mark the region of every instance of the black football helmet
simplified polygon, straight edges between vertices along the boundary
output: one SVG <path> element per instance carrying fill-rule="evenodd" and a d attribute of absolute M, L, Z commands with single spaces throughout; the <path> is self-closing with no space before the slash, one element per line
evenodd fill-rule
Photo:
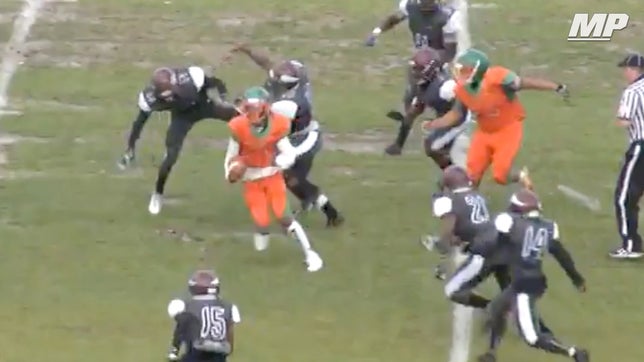
<path fill-rule="evenodd" d="M 534 211 L 541 211 L 542 207 L 538 195 L 534 192 L 525 188 L 516 192 L 511 196 L 510 201 L 509 210 L 512 212 L 524 215 Z"/>
<path fill-rule="evenodd" d="M 441 178 L 439 182 L 441 189 L 445 191 L 452 191 L 456 189 L 463 188 L 471 187 L 472 183 L 465 169 L 461 167 L 455 165 L 451 165 L 443 170 Z"/>
<path fill-rule="evenodd" d="M 418 85 L 423 85 L 432 82 L 440 72 L 443 66 L 443 62 L 440 55 L 436 49 L 425 47 L 416 51 L 409 62 L 412 76 Z"/>
<path fill-rule="evenodd" d="M 189 290 L 192 295 L 215 295 L 219 294 L 220 286 L 219 279 L 214 271 L 215 270 L 198 270 L 193 273 L 188 282 L 188 286 Z"/>

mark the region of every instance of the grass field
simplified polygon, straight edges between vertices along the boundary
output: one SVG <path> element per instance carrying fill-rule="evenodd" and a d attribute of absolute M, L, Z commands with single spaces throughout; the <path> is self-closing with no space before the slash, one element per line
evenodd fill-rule
<path fill-rule="evenodd" d="M 4 148 L 8 162 L 2 165 L 0 228 L 0 362 L 66 361 L 158 361 L 165 357 L 171 324 L 165 313 L 166 301 L 182 292 L 188 274 L 199 265 L 204 245 L 206 265 L 215 267 L 221 275 L 225 295 L 239 304 L 244 321 L 237 331 L 238 349 L 233 360 L 240 362 L 306 361 L 310 362 L 445 361 L 450 343 L 450 304 L 443 299 L 442 286 L 429 272 L 435 256 L 423 252 L 415 240 L 437 226 L 430 216 L 429 199 L 436 175 L 435 167 L 420 154 L 420 134 L 416 132 L 402 158 L 385 158 L 381 150 L 393 138 L 394 126 L 382 114 L 399 103 L 409 39 L 405 26 L 383 36 L 375 49 L 363 48 L 362 39 L 395 4 L 390 0 L 319 1 L 271 0 L 222 1 L 218 0 L 83 0 L 48 3 L 30 34 L 26 60 L 10 87 L 10 104 L 24 115 L 2 117 L 1 132 L 26 138 Z M 611 200 L 614 179 L 624 147 L 624 134 L 612 125 L 613 113 L 622 82 L 615 64 L 629 46 L 642 48 L 641 0 L 557 0 L 547 1 L 515 0 L 469 9 L 473 43 L 491 54 L 493 60 L 525 74 L 546 76 L 571 85 L 574 105 L 566 106 L 553 94 L 526 93 L 522 96 L 529 113 L 521 162 L 530 166 L 547 213 L 560 222 L 562 234 L 588 279 L 589 294 L 578 296 L 564 275 L 551 261 L 551 288 L 540 309 L 562 339 L 589 347 L 596 361 L 642 362 L 644 349 L 638 348 L 644 316 L 639 314 L 643 293 L 638 287 L 643 269 L 639 263 L 614 263 L 604 255 L 617 244 Z M 138 168 L 126 173 L 116 172 L 115 162 L 125 146 L 125 135 L 136 112 L 135 97 L 155 66 L 170 64 L 211 66 L 239 39 L 267 48 L 278 57 L 298 57 L 312 68 L 317 110 L 327 132 L 327 150 L 320 155 L 315 177 L 346 215 L 348 223 L 339 230 L 325 230 L 321 215 L 309 214 L 302 220 L 327 264 L 322 273 L 306 274 L 295 243 L 277 239 L 266 254 L 256 254 L 249 239 L 250 223 L 238 189 L 224 182 L 221 165 L 226 131 L 220 122 L 202 122 L 192 132 L 167 187 L 168 204 L 157 218 L 147 214 L 147 204 L 160 158 L 167 117 L 155 117 L 147 125 L 138 150 Z M 607 43 L 566 43 L 570 17 L 574 12 L 630 12 L 632 26 Z M 262 81 L 264 74 L 242 57 L 216 71 L 237 91 Z M 500 355 L 502 361 L 534 362 L 552 358 L 526 347 L 512 335 Z M 593 212 L 564 197 L 556 188 L 561 183 L 601 200 L 601 211 Z M 0 43 L 8 39 L 21 1 L 0 1 Z M 504 206 L 509 190 L 488 184 L 483 185 L 497 210 Z M 473 353 L 483 350 L 483 338 L 476 336 Z"/>

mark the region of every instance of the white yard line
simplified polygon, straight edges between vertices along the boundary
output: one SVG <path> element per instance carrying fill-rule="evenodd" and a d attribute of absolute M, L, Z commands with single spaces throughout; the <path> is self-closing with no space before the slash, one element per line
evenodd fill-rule
<path fill-rule="evenodd" d="M 20 14 L 14 22 L 12 32 L 10 38 L 6 44 L 2 57 L 2 62 L 0 65 L 0 118 L 4 114 L 11 114 L 16 112 L 11 111 L 7 111 L 9 87 L 18 68 L 22 63 L 23 58 L 22 53 L 26 41 L 35 22 L 45 0 L 25 0 Z"/>
<path fill-rule="evenodd" d="M 449 362 L 468 362 L 472 336 L 473 318 L 474 311 L 473 308 L 468 307 L 458 304 L 454 304 L 453 309 L 452 332 L 452 342 L 449 354 Z M 461 13 L 461 30 L 458 35 L 458 53 L 463 52 L 471 46 L 468 15 L 468 4 L 467 0 L 453 0 L 453 4 Z M 457 252 L 452 260 L 454 269 L 466 260 L 466 255 Z"/>
<path fill-rule="evenodd" d="M 591 210 L 596 212 L 601 210 L 601 205 L 599 200 L 583 193 L 568 186 L 564 185 L 558 185 L 557 189 L 570 199 L 577 202 L 581 205 Z"/>

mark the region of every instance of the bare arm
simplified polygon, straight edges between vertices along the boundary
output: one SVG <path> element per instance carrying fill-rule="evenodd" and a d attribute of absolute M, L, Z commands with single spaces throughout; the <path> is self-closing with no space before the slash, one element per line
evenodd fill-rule
<path fill-rule="evenodd" d="M 543 90 L 554 91 L 559 90 L 560 84 L 549 80 L 539 78 L 525 77 L 519 77 L 518 80 L 518 86 L 517 90 Z"/>
<path fill-rule="evenodd" d="M 461 120 L 464 115 L 462 108 L 457 102 L 453 108 L 443 116 L 433 120 L 423 123 L 423 127 L 427 130 L 444 128 L 453 126 L 457 124 Z"/>
<path fill-rule="evenodd" d="M 238 142 L 232 137 L 229 138 L 228 146 L 226 152 L 224 163 L 225 178 L 227 179 L 229 175 L 230 170 L 229 166 L 231 159 L 239 154 L 240 147 Z"/>
<path fill-rule="evenodd" d="M 423 113 L 425 107 L 421 104 L 413 104 L 406 110 L 403 121 L 400 124 L 398 132 L 395 142 L 396 146 L 397 145 L 402 149 L 408 137 L 412 127 L 417 117 Z"/>
<path fill-rule="evenodd" d="M 274 63 L 267 54 L 257 51 L 245 45 L 241 45 L 236 50 L 245 54 L 254 62 L 261 68 L 266 71 L 269 71 L 273 67 Z"/>
<path fill-rule="evenodd" d="M 380 30 L 378 33 L 389 31 L 405 20 L 407 17 L 402 11 L 397 11 L 384 18 L 376 29 Z"/>

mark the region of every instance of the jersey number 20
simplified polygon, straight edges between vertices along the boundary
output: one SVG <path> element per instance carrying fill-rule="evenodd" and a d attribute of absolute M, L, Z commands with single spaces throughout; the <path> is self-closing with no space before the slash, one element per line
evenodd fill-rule
<path fill-rule="evenodd" d="M 200 335 L 202 339 L 206 339 L 214 341 L 225 341 L 227 330 L 224 315 L 225 311 L 224 308 L 217 306 L 206 306 L 201 309 L 201 328 Z"/>
<path fill-rule="evenodd" d="M 470 217 L 472 224 L 481 224 L 490 221 L 490 216 L 487 208 L 485 199 L 479 195 L 469 195 L 465 197 L 466 204 L 471 207 Z"/>

